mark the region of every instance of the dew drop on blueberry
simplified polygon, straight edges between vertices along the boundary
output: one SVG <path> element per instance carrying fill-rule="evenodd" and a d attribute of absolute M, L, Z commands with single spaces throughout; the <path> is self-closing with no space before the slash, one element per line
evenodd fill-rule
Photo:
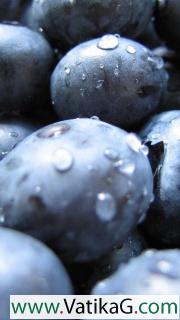
<path fill-rule="evenodd" d="M 136 52 L 136 48 L 130 45 L 128 47 L 127 45 L 126 51 L 131 54 L 135 54 Z"/>
<path fill-rule="evenodd" d="M 113 218 L 116 214 L 116 205 L 115 200 L 111 194 L 107 193 L 100 193 L 97 195 L 96 204 L 96 213 L 99 218 L 104 221 L 109 221 L 113 219 Z"/>
<path fill-rule="evenodd" d="M 104 82 L 104 80 L 98 80 L 96 85 L 96 89 L 102 89 Z"/>
<path fill-rule="evenodd" d="M 111 50 L 117 48 L 119 44 L 119 40 L 117 36 L 115 35 L 108 34 L 110 35 L 106 35 L 101 38 L 98 43 L 98 48 L 105 50 Z"/>
<path fill-rule="evenodd" d="M 118 172 L 126 175 L 132 175 L 134 173 L 135 169 L 135 164 L 133 162 L 129 161 L 126 161 L 120 160 L 114 164 L 115 167 Z"/>
<path fill-rule="evenodd" d="M 70 170 L 73 164 L 73 159 L 72 154 L 68 150 L 61 148 L 57 150 L 56 150 L 54 154 L 53 155 L 53 163 L 55 167 L 58 171 L 63 172 Z"/>
<path fill-rule="evenodd" d="M 112 160 L 117 160 L 118 158 L 118 151 L 114 149 L 110 148 L 107 148 L 104 152 L 105 157 L 108 159 L 114 161 Z"/>
<path fill-rule="evenodd" d="M 71 72 L 71 69 L 69 67 L 65 67 L 65 72 L 68 76 Z"/>

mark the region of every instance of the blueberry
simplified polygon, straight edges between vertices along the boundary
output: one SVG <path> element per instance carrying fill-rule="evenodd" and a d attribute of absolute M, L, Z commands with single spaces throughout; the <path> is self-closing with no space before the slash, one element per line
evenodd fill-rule
<path fill-rule="evenodd" d="M 180 246 L 180 232 L 179 234 L 180 226 L 180 111 L 178 110 L 162 113 L 152 118 L 142 131 L 141 134 L 144 142 L 148 144 L 150 152 L 150 159 L 154 173 L 154 188 L 155 200 L 152 204 L 145 221 L 143 227 L 147 235 L 157 243 L 155 244 L 164 244 L 167 246 L 174 246 L 172 247 Z"/>
<path fill-rule="evenodd" d="M 159 103 L 160 97 L 166 86 L 167 78 L 162 59 L 140 44 L 134 41 L 114 35 L 106 35 L 101 38 L 95 39 L 81 44 L 73 49 L 59 62 L 52 75 L 51 84 L 52 102 L 57 113 L 65 119 L 79 116 L 83 116 L 87 117 L 97 115 L 100 119 L 125 128 L 131 127 L 140 122 L 150 114 L 155 111 Z"/>
<path fill-rule="evenodd" d="M 152 174 L 149 162 L 147 158 L 147 149 L 133 133 L 129 134 L 122 130 L 106 123 L 92 119 L 76 119 L 53 124 L 44 128 L 28 137 L 5 157 L 0 164 L 0 203 L 4 216 L 2 225 L 24 231 L 46 242 L 58 252 L 64 261 L 73 262 L 86 262 L 97 258 L 111 250 L 115 245 L 123 241 L 131 230 L 144 215 L 152 197 Z"/>
<path fill-rule="evenodd" d="M 12 20 L 16 19 L 17 14 L 19 10 L 20 4 L 22 0 L 1 0 L 0 3 L 0 20 Z"/>
<path fill-rule="evenodd" d="M 17 25 L 0 24 L 0 114 L 36 113 L 36 109 L 41 108 L 41 113 L 45 112 L 44 110 L 48 102 L 49 96 L 49 82 L 51 70 L 53 66 L 53 52 L 47 41 L 39 34 L 23 26 Z"/>
<path fill-rule="evenodd" d="M 100 295 L 109 294 L 109 295 L 118 294 L 154 295 L 159 294 L 164 295 L 169 294 L 180 295 L 180 250 L 169 250 L 161 251 L 149 250 L 140 256 L 132 259 L 129 263 L 125 265 L 120 267 L 117 272 L 110 277 L 103 281 L 97 284 L 92 291 L 92 294 Z"/>
<path fill-rule="evenodd" d="M 170 110 L 174 109 L 174 106 L 176 106 L 176 109 L 180 109 L 180 68 L 178 64 L 176 63 L 171 63 L 169 62 L 166 68 L 168 72 L 169 76 L 169 79 L 167 88 L 164 93 L 161 100 L 160 110 L 163 111 Z"/>
<path fill-rule="evenodd" d="M 9 295 L 47 295 L 72 294 L 72 287 L 67 273 L 61 262 L 51 250 L 38 241 L 24 234 L 5 228 L 0 228 L 0 254 L 1 266 L 0 270 L 1 284 L 0 299 L 1 319 L 9 319 Z M 2 220 L 2 213 L 1 218 Z"/>
<path fill-rule="evenodd" d="M 180 1 L 178 0 L 157 0 L 156 21 L 156 26 L 159 33 L 162 38 L 167 42 L 168 46 L 174 48 L 178 51 L 179 51 L 180 45 L 180 34 L 179 29 L 180 25 L 179 20 L 180 22 Z"/>
<path fill-rule="evenodd" d="M 94 0 L 88 1 L 84 0 L 72 1 L 68 0 L 62 1 L 64 0 L 34 0 L 32 6 L 30 17 L 31 25 L 44 30 L 50 40 L 59 48 L 72 47 L 79 43 L 99 36 L 107 32 L 118 33 L 131 37 L 135 37 L 142 32 L 149 21 L 151 17 L 155 1 L 153 0 L 135 0 L 131 1 L 127 0 L 102 0 L 104 1 Z"/>
<path fill-rule="evenodd" d="M 156 31 L 154 24 L 155 23 L 151 20 L 148 24 L 146 28 L 145 28 L 143 32 L 137 39 L 137 41 L 148 47 L 152 49 L 157 47 L 161 45 L 161 41 Z"/>
<path fill-rule="evenodd" d="M 38 127 L 38 125 L 30 123 L 29 121 L 17 119 L 16 118 L 12 119 L 13 118 L 9 119 L 4 119 L 0 120 L 0 161 L 6 155 L 21 141 L 27 136 L 34 132 Z"/>

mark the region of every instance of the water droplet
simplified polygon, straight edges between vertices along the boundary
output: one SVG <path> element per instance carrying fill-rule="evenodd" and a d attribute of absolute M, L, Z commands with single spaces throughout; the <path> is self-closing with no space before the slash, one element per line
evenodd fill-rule
<path fill-rule="evenodd" d="M 5 156 L 10 152 L 8 151 L 2 151 L 1 154 L 1 156 L 5 157 L 3 156 Z"/>
<path fill-rule="evenodd" d="M 80 89 L 80 93 L 82 97 L 84 97 L 85 91 L 85 89 L 81 88 Z"/>
<path fill-rule="evenodd" d="M 37 30 L 39 30 L 39 32 L 43 33 L 44 31 L 42 27 L 41 27 Z"/>
<path fill-rule="evenodd" d="M 99 41 L 97 47 L 98 45 L 98 48 L 105 50 L 111 50 L 117 48 L 119 44 L 119 38 L 115 35 L 114 35 L 108 34 L 110 35 L 106 35 L 102 37 Z"/>
<path fill-rule="evenodd" d="M 87 78 L 85 73 L 83 73 L 82 76 L 82 80 L 85 81 L 86 79 Z"/>
<path fill-rule="evenodd" d="M 159 56 L 157 56 L 153 55 L 155 56 L 150 56 L 148 57 L 148 61 L 158 69 L 162 69 L 164 67 L 164 63 L 163 59 Z"/>
<path fill-rule="evenodd" d="M 145 145 L 141 145 L 141 149 L 140 149 L 142 153 L 146 156 L 149 154 L 149 148 Z"/>
<path fill-rule="evenodd" d="M 57 149 L 53 155 L 53 163 L 58 171 L 63 172 L 70 170 L 73 164 L 73 158 L 71 153 L 67 150 L 62 148 L 62 149 Z"/>
<path fill-rule="evenodd" d="M 154 250 L 150 249 L 146 251 L 145 251 L 144 255 L 148 257 L 152 257 L 154 254 Z"/>
<path fill-rule="evenodd" d="M 98 116 L 92 116 L 90 119 L 99 121 L 100 120 Z"/>
<path fill-rule="evenodd" d="M 104 65 L 102 64 L 100 64 L 100 69 L 103 70 L 104 69 Z"/>
<path fill-rule="evenodd" d="M 66 74 L 69 75 L 71 71 L 72 70 L 68 67 L 64 67 L 66 68 L 64 69 Z"/>
<path fill-rule="evenodd" d="M 48 127 L 44 129 L 39 132 L 38 132 L 37 136 L 40 138 L 55 138 L 60 136 L 70 130 L 70 125 L 66 123 L 60 123 L 62 124 L 55 125 L 51 127 Z"/>
<path fill-rule="evenodd" d="M 146 187 L 144 186 L 143 191 L 143 195 L 145 198 L 148 194 L 148 191 Z"/>
<path fill-rule="evenodd" d="M 101 220 L 106 221 L 111 221 L 114 217 L 116 214 L 116 206 L 115 201 L 112 195 L 108 193 L 100 193 L 97 195 L 96 206 L 96 213 Z"/>
<path fill-rule="evenodd" d="M 120 34 L 115 34 L 114 36 L 118 38 L 119 40 L 121 38 Z"/>
<path fill-rule="evenodd" d="M 41 192 L 42 188 L 40 186 L 36 186 L 35 189 L 36 194 L 37 193 Z"/>
<path fill-rule="evenodd" d="M 164 260 L 162 260 L 158 262 L 157 267 L 163 272 L 167 272 L 171 269 L 171 265 L 169 264 L 170 263 Z"/>
<path fill-rule="evenodd" d="M 9 135 L 10 136 L 14 138 L 16 138 L 20 135 L 18 133 L 14 131 L 15 132 L 10 132 Z"/>
<path fill-rule="evenodd" d="M 131 133 L 129 135 L 128 133 L 127 139 L 127 143 L 131 150 L 136 151 L 134 152 L 139 152 L 141 150 L 142 146 L 140 139 L 135 135 L 136 134 Z"/>
<path fill-rule="evenodd" d="M 110 148 L 107 148 L 104 152 L 104 154 L 106 157 L 107 158 L 110 160 L 117 160 L 118 158 L 118 151 L 114 149 Z"/>
<path fill-rule="evenodd" d="M 97 82 L 96 89 L 101 89 L 103 87 L 104 81 L 105 80 L 98 80 Z"/>
<path fill-rule="evenodd" d="M 119 75 L 119 66 L 117 65 L 114 70 L 114 74 L 117 78 Z"/>
<path fill-rule="evenodd" d="M 129 161 L 125 161 L 125 162 L 121 160 L 120 160 L 114 164 L 114 166 L 118 171 L 120 173 L 127 175 L 132 175 L 134 173 L 135 169 L 135 164 L 133 162 Z"/>
<path fill-rule="evenodd" d="M 127 45 L 126 51 L 131 54 L 137 53 L 136 52 L 136 48 L 130 45 L 128 47 Z"/>
<path fill-rule="evenodd" d="M 177 267 L 168 261 L 164 260 L 161 260 L 157 262 L 156 265 L 152 265 L 149 270 L 155 273 L 158 273 L 169 277 L 170 278 L 174 279 L 179 278 L 180 274 L 178 271 Z"/>

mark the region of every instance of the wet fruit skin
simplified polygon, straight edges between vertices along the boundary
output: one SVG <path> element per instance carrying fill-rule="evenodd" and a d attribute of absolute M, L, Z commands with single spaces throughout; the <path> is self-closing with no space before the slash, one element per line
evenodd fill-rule
<path fill-rule="evenodd" d="M 87 117 L 95 115 L 102 120 L 124 128 L 132 128 L 141 122 L 157 109 L 161 95 L 166 87 L 167 79 L 166 73 L 163 66 L 163 60 L 155 55 L 149 50 L 140 44 L 134 41 L 114 35 L 106 35 L 101 38 L 95 39 L 81 44 L 70 51 L 60 61 L 53 72 L 51 80 L 51 95 L 54 108 L 58 115 L 64 119 L 82 116 Z"/>
<path fill-rule="evenodd" d="M 179 31 L 180 11 L 180 4 L 179 0 L 164 0 L 166 1 L 159 0 L 159 5 L 157 5 L 157 8 L 155 18 L 155 23 L 157 30 L 159 33 L 162 39 L 166 41 L 167 45 L 177 50 L 178 52 L 180 49 L 180 35 Z"/>
<path fill-rule="evenodd" d="M 107 294 L 111 295 L 116 294 L 134 294 L 147 295 L 170 294 L 180 295 L 180 250 L 166 250 L 162 251 L 151 250 L 144 252 L 141 256 L 131 259 L 129 263 L 125 265 L 120 267 L 117 272 L 110 277 L 97 284 L 92 290 L 92 294 L 100 295 Z"/>
<path fill-rule="evenodd" d="M 129 37 L 137 37 L 144 29 L 150 20 L 154 6 L 155 0 L 135 0 L 131 1 L 127 0 L 79 0 L 73 1 L 65 0 L 48 0 L 40 1 L 34 0 L 32 6 L 29 18 L 31 27 L 33 27 L 37 29 L 42 28 L 49 39 L 56 47 L 63 48 L 72 47 L 81 42 L 97 37 L 106 33 L 120 33 Z"/>
<path fill-rule="evenodd" d="M 53 52 L 49 44 L 40 34 L 20 25 L 0 24 L 0 102 L 0 115 L 5 114 L 22 114 L 31 113 L 36 114 L 36 109 L 42 108 L 41 114 L 45 108 L 49 101 L 49 81 L 54 59 Z"/>
<path fill-rule="evenodd" d="M 33 134 L 23 141 L 0 162 L 0 206 L 4 215 L 4 220 L 1 225 L 20 230 L 30 234 L 44 241 L 54 248 L 65 262 L 84 262 L 93 260 L 106 253 L 126 238 L 128 234 L 146 212 L 152 197 L 153 182 L 151 169 L 144 148 L 133 134 L 128 134 L 124 131 L 101 121 L 90 119 L 76 119 L 53 124 L 44 128 Z"/>
<path fill-rule="evenodd" d="M 179 231 L 180 227 L 180 110 L 175 110 L 162 113 L 152 118 L 141 132 L 141 135 L 144 142 L 148 144 L 149 148 L 149 157 L 154 173 L 154 190 L 155 200 L 152 204 L 143 225 L 145 233 L 157 244 L 165 244 L 166 246 L 179 247 L 180 243 L 180 235 Z"/>
<path fill-rule="evenodd" d="M 38 129 L 39 126 L 28 121 L 24 119 L 13 118 L 9 119 L 10 118 L 5 118 L 0 120 L 0 161 L 5 156 L 21 141 L 26 137 Z"/>
<path fill-rule="evenodd" d="M 102 256 L 99 260 L 95 262 L 93 267 L 94 271 L 91 277 L 90 282 L 93 283 L 97 282 L 97 280 L 103 279 L 114 273 L 122 264 L 126 263 L 132 258 L 140 255 L 147 247 L 147 243 L 142 235 L 137 230 L 133 230 L 133 231 L 127 238 L 122 245 L 113 248 L 113 250 L 103 257 Z"/>
<path fill-rule="evenodd" d="M 19 9 L 20 5 L 20 4 L 22 0 L 1 0 L 0 3 L 0 20 L 11 20 L 15 19 Z"/>
<path fill-rule="evenodd" d="M 4 228 L 0 228 L 0 254 L 1 266 L 0 270 L 1 284 L 0 299 L 1 319 L 9 319 L 9 295 L 47 295 L 72 294 L 72 288 L 69 277 L 61 262 L 51 250 L 38 241 L 22 233 L 12 230 Z"/>

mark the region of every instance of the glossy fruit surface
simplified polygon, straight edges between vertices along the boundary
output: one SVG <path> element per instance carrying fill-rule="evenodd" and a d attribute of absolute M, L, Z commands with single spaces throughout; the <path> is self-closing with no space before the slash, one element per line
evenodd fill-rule
<path fill-rule="evenodd" d="M 96 37 L 106 33 L 120 33 L 127 36 L 135 37 L 141 33 L 150 20 L 155 1 L 153 0 L 135 0 L 131 1 L 127 0 L 77 0 L 73 1 L 65 0 L 33 0 L 32 9 L 30 15 L 31 25 L 37 29 L 40 28 L 45 32 L 50 41 L 60 48 L 67 47 L 73 47 L 79 43 Z"/>
<path fill-rule="evenodd" d="M 6 24 L 1 23 L 0 26 L 0 115 L 6 114 L 13 115 L 31 113 L 36 114 L 37 108 L 41 108 L 41 112 L 42 114 L 49 100 L 49 85 L 50 75 L 53 65 L 53 52 L 47 41 L 39 34 L 23 26 L 18 25 Z"/>
<path fill-rule="evenodd" d="M 26 139 L 0 162 L 0 205 L 4 219 L 2 225 L 24 231 L 48 243 L 55 248 L 62 258 L 70 262 L 83 262 L 92 260 L 99 257 L 107 252 L 115 245 L 125 239 L 130 231 L 145 214 L 152 198 L 152 174 L 149 162 L 147 158 L 147 149 L 134 134 L 130 134 L 118 128 L 103 122 L 91 119 L 75 119 L 50 125 L 34 133 Z"/>
<path fill-rule="evenodd" d="M 154 188 L 155 200 L 152 204 L 144 224 L 145 232 L 157 243 L 163 243 L 175 247 L 180 245 L 180 236 L 179 232 L 180 224 L 180 111 L 178 110 L 171 111 L 162 113 L 152 118 L 141 133 L 144 142 L 148 144 L 150 152 L 149 157 L 154 173 Z"/>
<path fill-rule="evenodd" d="M 115 274 L 103 281 L 97 284 L 92 291 L 92 294 L 101 295 L 125 294 L 144 295 L 156 295 L 168 293 L 169 295 L 173 294 L 178 295 L 180 294 L 180 250 L 176 250 L 154 251 L 149 250 L 138 257 L 133 259 L 127 264 L 121 267 Z"/>
<path fill-rule="evenodd" d="M 5 156 L 21 141 L 26 137 L 32 133 L 33 133 L 33 131 L 37 130 L 38 126 L 37 124 L 34 124 L 26 120 L 22 119 L 15 118 L 13 119 L 5 118 L 1 120 L 0 121 L 0 160 Z"/>
<path fill-rule="evenodd" d="M 65 55 L 56 67 L 51 79 L 51 90 L 52 102 L 58 115 L 65 119 L 82 116 L 87 117 L 96 115 L 102 120 L 119 126 L 125 128 L 129 127 L 132 128 L 139 123 L 156 110 L 162 93 L 166 87 L 167 77 L 162 59 L 140 44 L 132 40 L 109 34 L 97 39 L 85 42 L 74 48 Z"/>
<path fill-rule="evenodd" d="M 38 241 L 24 234 L 5 228 L 0 228 L 0 255 L 1 265 L 0 270 L 1 284 L 0 297 L 1 319 L 9 319 L 9 295 L 47 295 L 72 294 L 72 287 L 68 276 L 61 262 L 50 249 Z"/>

